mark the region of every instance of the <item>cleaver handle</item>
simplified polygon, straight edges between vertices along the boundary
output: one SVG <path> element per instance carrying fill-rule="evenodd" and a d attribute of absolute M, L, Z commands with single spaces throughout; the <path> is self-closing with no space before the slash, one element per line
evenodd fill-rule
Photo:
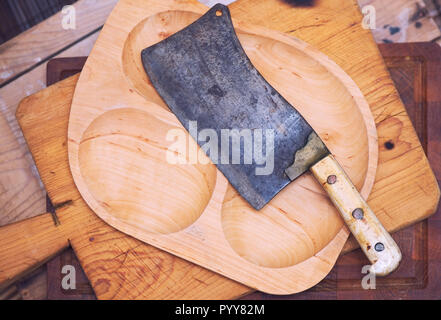
<path fill-rule="evenodd" d="M 310 168 L 310 170 L 326 191 L 334 204 L 338 209 L 345 222 L 372 264 L 369 272 L 381 276 L 385 276 L 395 270 L 401 261 L 401 253 L 396 243 L 375 215 L 366 202 L 359 193 L 347 175 L 332 155 L 329 155 Z"/>

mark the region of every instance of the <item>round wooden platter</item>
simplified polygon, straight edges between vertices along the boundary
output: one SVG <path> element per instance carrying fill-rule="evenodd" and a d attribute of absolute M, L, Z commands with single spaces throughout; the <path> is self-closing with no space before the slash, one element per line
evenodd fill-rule
<path fill-rule="evenodd" d="M 263 210 L 255 211 L 237 193 L 213 164 L 170 164 L 167 160 L 167 150 L 175 141 L 168 141 L 167 134 L 174 129 L 187 133 L 153 88 L 141 65 L 140 53 L 142 49 L 163 39 L 187 26 L 207 10 L 204 6 L 171 0 L 121 0 L 107 22 L 86 64 L 76 88 L 69 121 L 68 144 L 70 166 L 76 185 L 85 200 L 98 216 L 117 229 L 148 243 L 261 291 L 276 294 L 290 294 L 308 289 L 324 278 L 333 266 L 348 236 L 348 232 L 337 211 L 312 176 L 306 173 L 283 190 Z M 278 32 L 240 22 L 233 21 L 239 38 L 247 54 L 257 69 L 288 101 L 298 109 L 315 129 L 347 172 L 364 197 L 368 197 L 374 181 L 378 157 L 376 129 L 368 104 L 352 79 L 328 57 L 302 41 Z M 197 147 L 190 138 L 188 147 Z"/>

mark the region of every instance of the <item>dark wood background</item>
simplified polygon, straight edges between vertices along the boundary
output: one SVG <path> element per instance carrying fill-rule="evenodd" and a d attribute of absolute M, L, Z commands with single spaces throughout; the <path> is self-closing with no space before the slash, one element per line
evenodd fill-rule
<path fill-rule="evenodd" d="M 76 2 L 78 0 L 0 0 L 0 44 L 12 38 L 58 12 L 66 5 L 70 5 Z"/>

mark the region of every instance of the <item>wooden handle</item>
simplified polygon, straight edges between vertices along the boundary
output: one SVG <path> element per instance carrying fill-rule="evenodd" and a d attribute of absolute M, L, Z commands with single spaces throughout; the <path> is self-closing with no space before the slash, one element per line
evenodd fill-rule
<path fill-rule="evenodd" d="M 380 276 L 385 276 L 395 270 L 401 261 L 401 252 L 397 245 L 390 235 L 361 196 L 344 171 L 332 155 L 331 155 L 316 163 L 310 170 L 326 191 L 334 204 L 338 209 L 346 223 L 362 249 L 372 264 L 370 272 Z"/>

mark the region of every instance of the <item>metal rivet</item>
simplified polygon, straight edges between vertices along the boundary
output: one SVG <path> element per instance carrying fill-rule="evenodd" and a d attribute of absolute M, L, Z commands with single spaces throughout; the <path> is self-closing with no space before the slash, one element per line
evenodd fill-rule
<path fill-rule="evenodd" d="M 384 250 L 385 248 L 383 243 L 379 242 L 375 244 L 375 247 L 374 247 L 377 252 L 380 252 Z"/>
<path fill-rule="evenodd" d="M 337 181 L 337 179 L 336 175 L 330 175 L 329 177 L 328 175 L 327 182 L 327 183 L 332 185 L 333 184 Z"/>
<path fill-rule="evenodd" d="M 363 219 L 364 215 L 364 213 L 363 209 L 359 208 L 355 208 L 357 209 L 353 210 L 352 215 L 355 219 L 359 220 Z"/>
<path fill-rule="evenodd" d="M 395 147 L 395 143 L 394 145 L 393 141 L 387 141 L 386 143 L 385 141 L 385 145 L 384 143 L 386 149 L 391 150 Z"/>

